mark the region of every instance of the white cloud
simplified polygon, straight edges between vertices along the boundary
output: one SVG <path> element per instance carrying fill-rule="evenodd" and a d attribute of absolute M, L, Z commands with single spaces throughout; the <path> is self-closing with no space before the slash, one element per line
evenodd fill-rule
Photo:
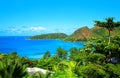
<path fill-rule="evenodd" d="M 25 27 L 11 27 L 9 30 L 10 32 L 15 33 L 21 33 L 19 34 L 26 33 L 30 33 L 35 32 L 33 33 L 37 32 L 41 32 L 46 30 L 46 28 L 39 26 L 35 26 L 27 27 L 23 26 Z"/>
<path fill-rule="evenodd" d="M 46 30 L 46 28 L 38 26 L 36 27 L 32 27 L 28 28 L 28 30 L 35 31 L 41 31 Z"/>

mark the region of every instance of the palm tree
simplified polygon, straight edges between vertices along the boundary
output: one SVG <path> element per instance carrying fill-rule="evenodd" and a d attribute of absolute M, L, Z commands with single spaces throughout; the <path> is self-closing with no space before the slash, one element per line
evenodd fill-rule
<path fill-rule="evenodd" d="M 44 59 L 46 59 L 50 57 L 51 55 L 49 51 L 46 51 L 44 55 L 43 56 Z"/>
<path fill-rule="evenodd" d="M 57 53 L 56 54 L 58 58 L 62 61 L 62 60 L 66 60 L 67 58 L 67 51 L 60 47 L 57 49 Z"/>
<path fill-rule="evenodd" d="M 5 59 L 1 61 L 0 62 L 0 78 L 21 78 L 25 77 L 25 78 L 29 75 L 28 74 L 26 70 L 26 67 L 21 65 L 19 62 L 15 62 L 14 60 L 8 58 L 6 59 Z"/>
<path fill-rule="evenodd" d="M 120 26 L 120 22 L 116 22 L 112 21 L 115 19 L 113 17 L 109 17 L 105 19 L 107 21 L 97 21 L 96 19 L 95 24 L 95 26 L 103 27 L 107 29 L 109 33 L 108 37 L 109 35 L 109 44 L 111 41 L 110 36 L 111 36 L 110 32 L 114 30 L 113 29 L 116 27 L 119 27 Z"/>

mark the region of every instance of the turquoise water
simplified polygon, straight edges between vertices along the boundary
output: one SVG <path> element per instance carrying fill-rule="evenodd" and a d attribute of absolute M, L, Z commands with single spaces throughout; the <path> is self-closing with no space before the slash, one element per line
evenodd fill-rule
<path fill-rule="evenodd" d="M 37 59 L 41 58 L 46 51 L 50 51 L 51 55 L 54 55 L 55 54 L 58 47 L 62 47 L 64 49 L 69 51 L 70 48 L 74 47 L 78 48 L 82 48 L 84 47 L 84 43 L 82 42 L 77 43 L 79 42 L 68 42 L 60 40 L 27 40 L 27 37 L 23 36 L 1 36 L 0 39 L 0 52 L 5 54 L 15 52 L 17 52 L 18 55 L 26 57 L 32 59 Z"/>

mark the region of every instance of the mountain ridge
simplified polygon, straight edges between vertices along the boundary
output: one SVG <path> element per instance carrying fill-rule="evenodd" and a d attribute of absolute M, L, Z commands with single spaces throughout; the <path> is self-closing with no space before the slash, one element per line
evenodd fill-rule
<path fill-rule="evenodd" d="M 73 34 L 69 37 L 74 38 L 76 39 L 74 40 L 81 40 L 86 39 L 84 40 L 89 39 L 92 37 L 98 38 L 101 37 L 99 38 L 103 37 L 107 37 L 108 36 L 108 32 L 106 28 L 105 30 L 105 28 L 96 26 L 92 28 L 87 28 L 89 27 L 85 26 L 81 28 L 80 28 L 73 32 Z M 111 37 L 115 37 L 115 36 L 119 35 L 120 31 L 120 27 L 115 28 L 112 32 L 111 30 Z"/>
<path fill-rule="evenodd" d="M 92 28 L 88 28 L 87 26 L 82 26 L 84 27 L 79 28 L 76 30 L 69 36 L 64 33 L 51 33 L 38 35 L 30 37 L 29 39 L 62 39 L 68 41 L 84 41 L 85 39 L 85 41 L 91 38 L 91 37 L 98 38 L 107 37 L 108 36 L 108 32 L 106 28 L 105 30 L 105 28 L 96 26 Z M 111 37 L 114 37 L 120 34 L 120 27 L 115 28 L 112 32 L 111 30 Z"/>

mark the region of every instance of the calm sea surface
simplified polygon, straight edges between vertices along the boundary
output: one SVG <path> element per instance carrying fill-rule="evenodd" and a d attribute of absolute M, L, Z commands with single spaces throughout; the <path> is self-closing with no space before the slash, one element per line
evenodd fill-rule
<path fill-rule="evenodd" d="M 74 47 L 78 48 L 82 48 L 84 47 L 84 43 L 82 42 L 77 43 L 79 42 L 67 42 L 60 40 L 25 40 L 29 37 L 23 36 L 0 36 L 0 52 L 5 54 L 15 52 L 17 52 L 18 55 L 26 57 L 32 59 L 37 59 L 41 58 L 46 51 L 51 51 L 49 52 L 53 55 L 55 54 L 58 47 L 60 47 L 64 48 L 64 49 L 69 51 L 70 48 Z"/>

